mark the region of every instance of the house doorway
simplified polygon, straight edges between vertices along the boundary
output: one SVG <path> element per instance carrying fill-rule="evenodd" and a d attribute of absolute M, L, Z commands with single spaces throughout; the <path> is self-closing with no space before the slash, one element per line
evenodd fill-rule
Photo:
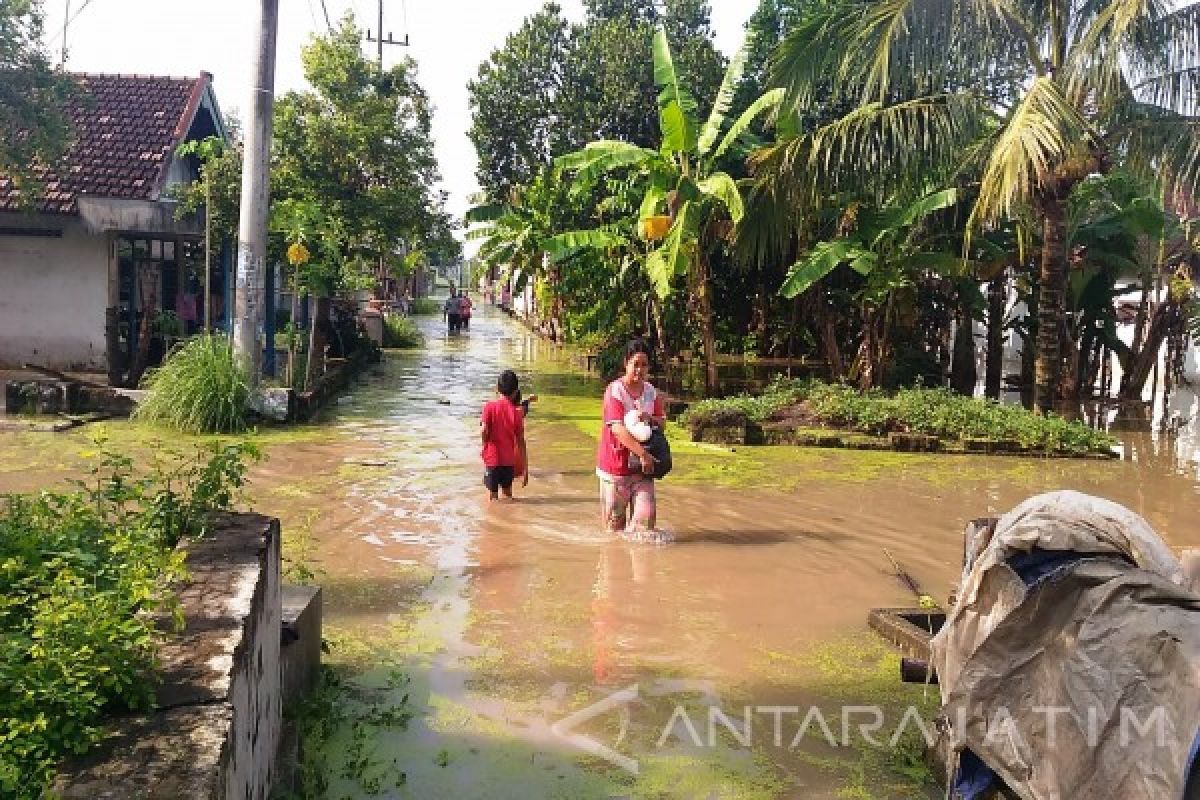
<path fill-rule="evenodd" d="M 136 385 L 145 369 L 160 362 L 171 344 L 185 333 L 186 320 L 180 317 L 195 317 L 195 302 L 189 308 L 178 299 L 184 296 L 179 247 L 176 240 L 125 235 L 116 238 L 116 252 L 118 267 L 117 350 L 122 362 L 126 385 Z"/>

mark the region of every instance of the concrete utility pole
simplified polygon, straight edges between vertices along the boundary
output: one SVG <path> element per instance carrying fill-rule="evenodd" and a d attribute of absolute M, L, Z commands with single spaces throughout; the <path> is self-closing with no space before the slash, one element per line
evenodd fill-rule
<path fill-rule="evenodd" d="M 262 340 L 269 190 L 269 158 L 271 141 L 278 13 L 278 0 L 260 0 L 260 22 L 258 46 L 255 56 L 254 85 L 246 131 L 239 228 L 239 240 L 235 290 L 235 312 L 232 329 L 233 351 L 236 362 L 245 372 L 252 386 L 259 385 Z"/>
<path fill-rule="evenodd" d="M 381 72 L 383 68 L 383 48 L 384 44 L 403 46 L 409 46 L 409 38 L 406 32 L 403 40 L 394 40 L 390 31 L 385 40 L 383 37 L 383 0 L 377 0 L 377 19 L 378 27 L 376 31 L 376 35 L 372 37 L 371 31 L 368 27 L 366 40 L 377 44 L 377 62 Z"/>

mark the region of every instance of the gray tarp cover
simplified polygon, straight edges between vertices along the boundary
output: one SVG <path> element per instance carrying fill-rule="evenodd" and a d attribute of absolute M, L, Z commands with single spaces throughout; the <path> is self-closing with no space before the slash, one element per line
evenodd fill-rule
<path fill-rule="evenodd" d="M 1024 800 L 1176 800 L 1182 796 L 1186 768 L 1200 718 L 1200 597 L 1192 590 L 1176 557 L 1142 518 L 1117 504 L 1076 492 L 1062 491 L 1031 497 L 998 520 L 991 541 L 968 565 L 959 588 L 959 600 L 931 647 L 954 749 L 971 748 Z M 1061 575 L 1029 590 L 1007 561 L 1034 549 L 1089 554 Z"/>

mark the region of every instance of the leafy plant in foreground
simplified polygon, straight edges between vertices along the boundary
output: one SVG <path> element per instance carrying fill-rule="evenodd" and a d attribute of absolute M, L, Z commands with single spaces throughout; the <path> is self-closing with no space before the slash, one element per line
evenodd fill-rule
<path fill-rule="evenodd" d="M 257 454 L 246 445 L 214 445 L 207 455 L 156 463 L 149 475 L 137 475 L 129 458 L 105 452 L 88 480 L 77 482 L 76 491 L 0 496 L 0 797 L 25 799 L 40 798 L 56 766 L 66 756 L 84 753 L 102 739 L 102 715 L 110 709 L 146 710 L 154 701 L 157 649 L 162 633 L 156 620 L 179 620 L 179 605 L 173 586 L 183 575 L 183 553 L 173 549 L 181 535 L 200 535 L 211 512 L 230 507 L 245 475 L 245 457 Z"/>

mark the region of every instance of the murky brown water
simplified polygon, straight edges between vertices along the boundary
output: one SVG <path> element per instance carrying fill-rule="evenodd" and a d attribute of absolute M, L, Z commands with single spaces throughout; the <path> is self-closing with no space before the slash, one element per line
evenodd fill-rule
<path fill-rule="evenodd" d="M 773 448 L 750 452 L 677 444 L 677 472 L 660 485 L 659 519 L 678 539 L 663 547 L 619 543 L 600 531 L 593 458 L 601 385 L 569 372 L 551 349 L 487 308 L 468 334 L 447 338 L 434 318 L 423 320 L 430 346 L 416 355 L 392 354 L 378 372 L 341 401 L 332 421 L 335 437 L 278 446 L 254 475 L 254 506 L 284 519 L 288 556 L 316 569 L 326 587 L 326 620 L 336 659 L 359 664 L 356 687 L 378 703 L 403 705 L 415 715 L 405 726 L 347 726 L 325 748 L 332 796 L 461 797 L 936 797 L 897 775 L 893 757 L 805 740 L 791 748 L 800 717 L 784 718 L 782 747 L 775 744 L 770 716 L 753 716 L 755 738 L 747 747 L 726 732 L 697 747 L 672 715 L 675 702 L 685 702 L 706 741 L 706 707 L 714 704 L 737 719 L 749 707 L 906 703 L 921 697 L 920 689 L 901 691 L 892 680 L 894 665 L 862 630 L 871 607 L 913 604 L 913 596 L 890 575 L 887 551 L 933 596 L 943 599 L 959 569 L 962 527 L 969 518 L 1000 513 L 1035 492 L 1070 487 L 1112 498 L 1142 514 L 1174 546 L 1199 545 L 1200 484 L 1190 436 L 1168 446 L 1138 434 L 1127 443 L 1128 460 L 1108 462 L 887 454 Z M 533 478 L 514 504 L 488 504 L 481 484 L 476 417 L 500 370 L 511 366 L 541 398 L 528 422 Z M 608 696 L 627 699 L 637 697 L 568 731 L 550 725 Z M 27 488 L 37 473 L 0 470 L 0 487 Z M 617 755 L 602 753 L 570 733 L 584 733 Z"/>

